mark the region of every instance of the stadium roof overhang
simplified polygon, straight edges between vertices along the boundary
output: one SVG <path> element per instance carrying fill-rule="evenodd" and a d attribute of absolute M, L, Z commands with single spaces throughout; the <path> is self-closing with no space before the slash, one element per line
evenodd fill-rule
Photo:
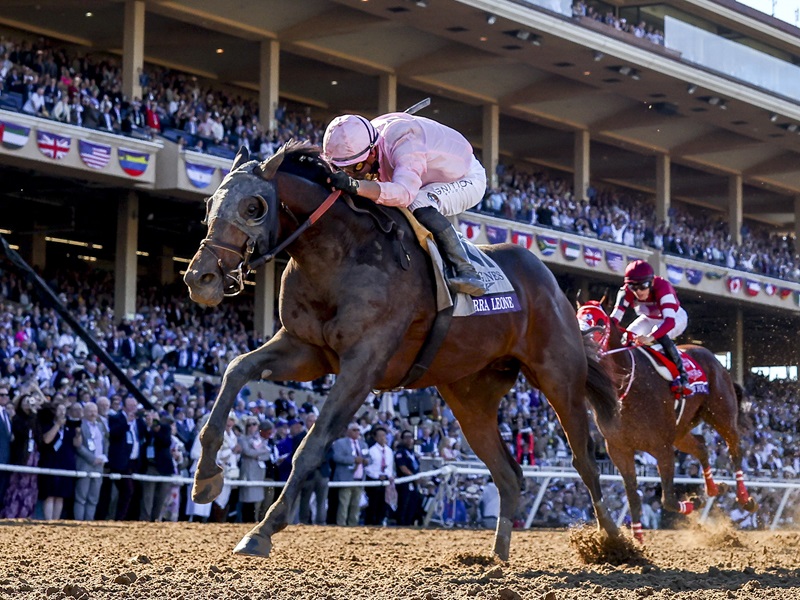
<path fill-rule="evenodd" d="M 800 135 L 786 127 L 800 121 L 800 104 L 685 63 L 670 50 L 550 13 L 520 2 L 477 0 L 434 0 L 424 3 L 401 0 L 303 0 L 252 0 L 233 3 L 210 0 L 151 0 L 146 3 L 145 56 L 147 61 L 258 89 L 260 41 L 278 39 L 281 48 L 280 79 L 281 95 L 331 112 L 350 111 L 375 114 L 379 76 L 396 76 L 400 109 L 429 93 L 435 97 L 431 115 L 465 132 L 478 147 L 482 142 L 482 105 L 499 105 L 501 154 L 571 172 L 574 153 L 572 130 L 587 129 L 593 140 L 591 160 L 592 180 L 611 182 L 641 191 L 655 191 L 655 155 L 669 154 L 673 163 L 672 198 L 725 210 L 729 198 L 726 175 L 741 174 L 744 180 L 744 214 L 789 228 L 794 220 L 794 198 L 800 194 Z M 6 1 L 0 22 L 116 53 L 121 49 L 124 3 L 90 0 L 40 0 L 33 11 L 28 1 Z M 724 16 L 728 25 L 735 17 L 755 35 L 774 38 L 785 47 L 795 42 L 800 54 L 800 38 L 746 15 Z M 716 14 L 715 2 L 696 0 L 674 0 L 681 6 Z M 489 13 L 497 17 L 493 25 L 486 22 Z"/>

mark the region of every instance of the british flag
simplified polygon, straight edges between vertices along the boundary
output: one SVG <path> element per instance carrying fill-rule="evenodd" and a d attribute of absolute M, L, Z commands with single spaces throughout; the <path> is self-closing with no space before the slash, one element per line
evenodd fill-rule
<path fill-rule="evenodd" d="M 586 264 L 591 267 L 595 267 L 602 262 L 602 253 L 600 249 L 587 246 L 584 245 L 584 259 Z"/>
<path fill-rule="evenodd" d="M 37 131 L 37 140 L 38 146 L 43 155 L 55 160 L 59 160 L 67 156 L 70 150 L 71 144 L 71 138 L 55 134 L 42 131 Z"/>

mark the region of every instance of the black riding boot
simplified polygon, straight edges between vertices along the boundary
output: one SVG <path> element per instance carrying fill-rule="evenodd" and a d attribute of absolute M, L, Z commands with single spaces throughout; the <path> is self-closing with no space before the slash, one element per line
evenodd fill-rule
<path fill-rule="evenodd" d="M 442 251 L 443 259 L 455 270 L 455 275 L 447 280 L 452 291 L 464 293 L 474 296 L 480 296 L 486 293 L 486 289 L 473 265 L 469 262 L 465 251 L 452 224 L 440 213 L 434 207 L 423 207 L 412 212 L 418 221 L 431 232 L 438 247 Z"/>
<path fill-rule="evenodd" d="M 655 340 L 661 344 L 665 355 L 676 365 L 679 373 L 678 383 L 682 394 L 686 394 L 688 390 L 688 376 L 686 372 L 678 350 L 673 340 L 667 336 L 663 336 Z"/>

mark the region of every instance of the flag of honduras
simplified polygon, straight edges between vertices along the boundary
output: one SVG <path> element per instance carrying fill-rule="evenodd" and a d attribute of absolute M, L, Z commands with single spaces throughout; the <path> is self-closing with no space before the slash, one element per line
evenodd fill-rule
<path fill-rule="evenodd" d="M 215 171 L 215 167 L 193 163 L 186 161 L 186 173 L 187 177 L 193 186 L 202 189 L 208 186 L 211 182 Z"/>
<path fill-rule="evenodd" d="M 667 272 L 667 277 L 670 282 L 674 285 L 682 282 L 684 273 L 683 268 L 673 265 L 668 264 L 666 268 Z"/>

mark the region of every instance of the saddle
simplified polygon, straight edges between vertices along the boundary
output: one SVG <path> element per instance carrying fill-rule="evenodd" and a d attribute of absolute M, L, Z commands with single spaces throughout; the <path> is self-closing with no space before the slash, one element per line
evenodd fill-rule
<path fill-rule="evenodd" d="M 676 379 L 679 375 L 677 368 L 670 359 L 662 353 L 660 344 L 655 344 L 652 346 L 639 346 L 638 350 L 646 356 L 660 376 L 670 383 Z M 707 377 L 701 366 L 685 352 L 679 349 L 679 353 L 689 380 L 688 386 L 692 391 L 691 395 L 699 393 L 708 393 L 709 390 Z"/>

